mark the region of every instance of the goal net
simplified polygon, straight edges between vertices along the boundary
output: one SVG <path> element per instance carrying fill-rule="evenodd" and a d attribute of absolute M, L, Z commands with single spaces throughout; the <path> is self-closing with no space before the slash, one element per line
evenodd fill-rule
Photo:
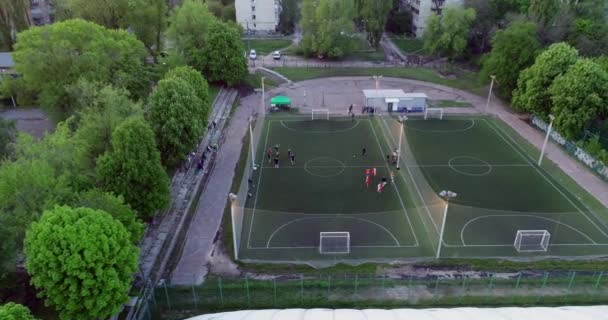
<path fill-rule="evenodd" d="M 319 120 L 317 119 L 329 120 L 329 110 L 327 109 L 312 109 L 312 120 Z"/>
<path fill-rule="evenodd" d="M 425 111 L 424 118 L 425 120 L 430 118 L 443 120 L 443 117 L 444 109 L 442 108 L 426 108 Z"/>
<path fill-rule="evenodd" d="M 320 232 L 319 252 L 322 254 L 348 254 L 350 251 L 350 232 Z"/>
<path fill-rule="evenodd" d="M 549 246 L 550 234 L 547 230 L 518 230 L 516 236 L 514 244 L 515 248 L 518 252 L 546 252 Z"/>

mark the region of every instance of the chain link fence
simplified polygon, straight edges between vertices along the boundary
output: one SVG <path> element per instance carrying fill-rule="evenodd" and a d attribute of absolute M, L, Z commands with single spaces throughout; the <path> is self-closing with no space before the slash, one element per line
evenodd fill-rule
<path fill-rule="evenodd" d="M 525 272 L 509 274 L 465 274 L 460 277 L 441 277 L 420 278 L 404 276 L 350 275 L 302 275 L 267 278 L 231 278 L 211 277 L 201 286 L 173 286 L 166 284 L 144 290 L 143 301 L 135 319 L 147 320 L 156 319 L 181 319 L 200 314 L 220 311 L 273 308 L 364 308 L 498 306 L 523 305 L 527 306 L 592 304 L 605 303 L 608 285 L 605 272 L 598 271 L 592 272 L 573 271 L 569 272 L 541 273 Z"/>

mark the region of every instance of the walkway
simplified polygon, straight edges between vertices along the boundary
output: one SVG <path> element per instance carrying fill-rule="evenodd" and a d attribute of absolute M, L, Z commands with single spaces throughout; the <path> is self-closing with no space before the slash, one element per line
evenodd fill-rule
<path fill-rule="evenodd" d="M 259 104 L 259 97 L 256 93 L 241 99 L 240 105 L 236 110 L 223 134 L 224 140 L 220 142 L 220 147 L 215 162 L 215 166 L 209 178 L 208 187 L 203 190 L 198 201 L 198 206 L 189 227 L 180 259 L 170 278 L 172 284 L 199 284 L 203 282 L 208 271 L 207 266 L 216 236 L 221 224 L 224 211 L 234 175 L 236 166 L 242 150 L 242 140 L 248 128 L 247 121 Z"/>

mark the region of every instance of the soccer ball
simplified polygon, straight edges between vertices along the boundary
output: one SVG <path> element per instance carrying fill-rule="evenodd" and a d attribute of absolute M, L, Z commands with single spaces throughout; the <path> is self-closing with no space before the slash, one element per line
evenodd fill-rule
<path fill-rule="evenodd" d="M 356 158 L 356 155 L 353 155 L 353 158 Z"/>

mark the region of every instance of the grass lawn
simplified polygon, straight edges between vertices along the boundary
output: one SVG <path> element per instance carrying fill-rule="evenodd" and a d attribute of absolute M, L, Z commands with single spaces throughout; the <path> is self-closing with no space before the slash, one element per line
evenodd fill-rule
<path fill-rule="evenodd" d="M 342 76 L 360 76 L 381 75 L 386 77 L 405 78 L 439 84 L 469 91 L 478 95 L 483 96 L 487 96 L 487 84 L 480 81 L 476 73 L 468 72 L 462 73 L 459 77 L 452 79 L 441 77 L 435 70 L 424 68 L 404 68 L 400 67 L 388 68 L 307 68 L 285 67 L 271 68 L 293 81 L 300 81 L 318 78 Z"/>
<path fill-rule="evenodd" d="M 469 102 L 465 101 L 447 100 L 431 100 L 427 103 L 433 107 L 444 108 L 450 108 L 469 107 L 473 107 L 473 105 Z"/>
<path fill-rule="evenodd" d="M 218 95 L 221 88 L 220 86 L 214 85 L 210 85 L 209 88 L 208 93 L 209 91 L 209 100 L 212 104 L 215 99 L 217 95 Z"/>
<path fill-rule="evenodd" d="M 247 78 L 244 80 L 244 84 L 249 86 L 253 88 L 261 88 L 261 79 L 263 75 L 257 72 L 253 74 L 248 74 Z M 279 84 L 273 79 L 269 77 L 265 77 L 264 83 L 265 83 L 266 90 L 269 90 L 269 87 L 277 87 Z"/>
<path fill-rule="evenodd" d="M 404 53 L 427 54 L 423 48 L 423 40 L 414 38 L 392 35 L 391 39 L 396 46 Z"/>
<path fill-rule="evenodd" d="M 245 48 L 254 49 L 258 55 L 266 55 L 274 51 L 282 49 L 290 46 L 292 42 L 290 39 L 253 39 L 249 40 L 245 39 L 243 40 Z"/>

